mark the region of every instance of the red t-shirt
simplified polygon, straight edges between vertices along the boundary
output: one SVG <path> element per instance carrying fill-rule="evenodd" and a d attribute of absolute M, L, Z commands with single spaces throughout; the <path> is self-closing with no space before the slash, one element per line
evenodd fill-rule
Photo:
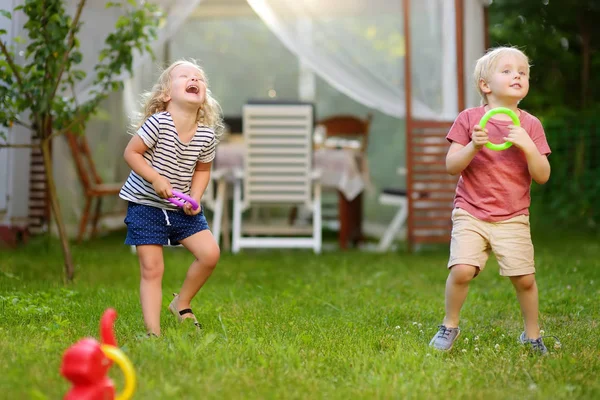
<path fill-rule="evenodd" d="M 515 146 L 511 146 L 508 150 L 496 151 L 484 147 L 478 152 L 470 163 L 461 173 L 457 186 L 454 202 L 454 206 L 465 210 L 480 220 L 491 222 L 506 220 L 518 215 L 529 215 L 531 178 L 526 158 L 522 151 Z M 474 126 L 478 124 L 485 113 L 485 106 L 463 110 L 458 116 L 446 137 L 449 142 L 456 142 L 465 146 L 470 142 Z M 532 139 L 540 153 L 547 156 L 551 153 L 541 122 L 534 116 L 520 109 L 519 119 L 521 126 L 529 135 Z M 513 122 L 509 120 L 497 120 L 492 117 L 485 126 L 488 132 L 489 139 L 493 143 L 503 143 L 503 138 L 509 134 L 508 126 Z"/>

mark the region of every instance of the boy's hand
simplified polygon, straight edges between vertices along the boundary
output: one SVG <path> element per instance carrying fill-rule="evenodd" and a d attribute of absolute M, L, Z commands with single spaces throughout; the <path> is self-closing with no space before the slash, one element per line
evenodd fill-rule
<path fill-rule="evenodd" d="M 156 192 L 160 197 L 165 199 L 169 198 L 173 196 L 172 192 L 172 188 L 170 182 L 164 177 L 159 175 L 152 183 L 153 187 Z"/>
<path fill-rule="evenodd" d="M 200 199 L 195 196 L 191 196 L 198 204 L 198 208 L 195 210 L 193 209 L 191 204 L 187 202 L 184 204 L 183 211 L 188 215 L 196 215 L 200 213 L 202 209 L 202 207 L 200 203 Z"/>
<path fill-rule="evenodd" d="M 527 152 L 535 148 L 535 145 L 532 140 L 528 133 L 520 126 L 511 125 L 508 127 L 510 132 L 508 136 L 503 139 L 506 141 L 508 141 L 524 152 Z"/>
<path fill-rule="evenodd" d="M 474 130 L 472 136 L 472 141 L 476 150 L 479 150 L 489 141 L 487 129 L 482 129 L 479 125 L 475 125 Z"/>

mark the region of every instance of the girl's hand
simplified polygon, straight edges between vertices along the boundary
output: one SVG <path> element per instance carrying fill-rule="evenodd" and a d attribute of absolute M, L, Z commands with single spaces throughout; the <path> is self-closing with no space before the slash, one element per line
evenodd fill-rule
<path fill-rule="evenodd" d="M 535 149 L 535 145 L 532 140 L 528 133 L 520 126 L 510 125 L 508 128 L 510 132 L 508 136 L 503 139 L 506 141 L 508 141 L 524 152 L 532 151 L 530 150 Z"/>
<path fill-rule="evenodd" d="M 473 133 L 471 138 L 474 146 L 476 150 L 479 150 L 489 141 L 487 129 L 482 129 L 479 125 L 475 125 Z"/>
<path fill-rule="evenodd" d="M 183 211 L 188 215 L 192 215 L 191 216 L 199 214 L 202 210 L 202 207 L 200 203 L 200 199 L 199 199 L 194 196 L 191 197 L 198 203 L 198 208 L 195 210 L 193 209 L 191 204 L 188 202 L 185 203 L 183 207 Z"/>
<path fill-rule="evenodd" d="M 172 188 L 170 182 L 164 177 L 159 175 L 152 183 L 153 187 L 156 192 L 160 197 L 165 199 L 169 198 L 173 196 L 172 192 Z"/>

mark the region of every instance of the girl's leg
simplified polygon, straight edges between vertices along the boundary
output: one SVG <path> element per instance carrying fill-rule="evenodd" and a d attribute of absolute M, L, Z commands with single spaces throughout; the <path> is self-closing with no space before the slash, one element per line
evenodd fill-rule
<path fill-rule="evenodd" d="M 539 310 L 538 299 L 538 291 L 534 273 L 529 275 L 513 276 L 510 277 L 512 283 L 516 290 L 517 296 L 524 320 L 525 330 L 526 337 L 530 339 L 536 339 L 540 337 L 540 331 L 538 323 L 538 314 Z"/>
<path fill-rule="evenodd" d="M 140 291 L 140 297 L 144 321 L 148 332 L 160 336 L 160 313 L 162 302 L 162 279 L 164 271 L 163 248 L 159 245 L 139 245 L 137 249 L 140 265 L 141 274 Z"/>
<path fill-rule="evenodd" d="M 460 264 L 452 267 L 446 282 L 445 299 L 445 308 L 446 314 L 443 323 L 447 328 L 457 328 L 459 324 L 459 314 L 467 296 L 469 283 L 478 273 L 478 268 L 472 265 Z"/>
<path fill-rule="evenodd" d="M 198 292 L 211 275 L 220 257 L 220 250 L 212 234 L 209 230 L 203 230 L 179 242 L 190 251 L 195 256 L 195 260 L 190 266 L 183 284 L 179 293 L 177 309 L 182 310 L 190 307 L 191 300 Z M 183 318 L 192 318 L 193 314 L 184 314 Z"/>

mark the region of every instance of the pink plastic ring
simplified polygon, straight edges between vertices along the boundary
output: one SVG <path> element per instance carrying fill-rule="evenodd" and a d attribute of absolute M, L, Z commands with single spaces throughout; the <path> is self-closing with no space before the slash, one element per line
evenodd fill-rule
<path fill-rule="evenodd" d="M 197 202 L 194 199 L 187 195 L 177 191 L 172 191 L 173 196 L 176 196 L 174 197 L 168 198 L 167 200 L 176 205 L 180 207 L 183 207 L 185 203 L 181 201 L 176 198 L 177 197 L 191 204 L 193 210 L 197 210 L 199 206 Z"/>

